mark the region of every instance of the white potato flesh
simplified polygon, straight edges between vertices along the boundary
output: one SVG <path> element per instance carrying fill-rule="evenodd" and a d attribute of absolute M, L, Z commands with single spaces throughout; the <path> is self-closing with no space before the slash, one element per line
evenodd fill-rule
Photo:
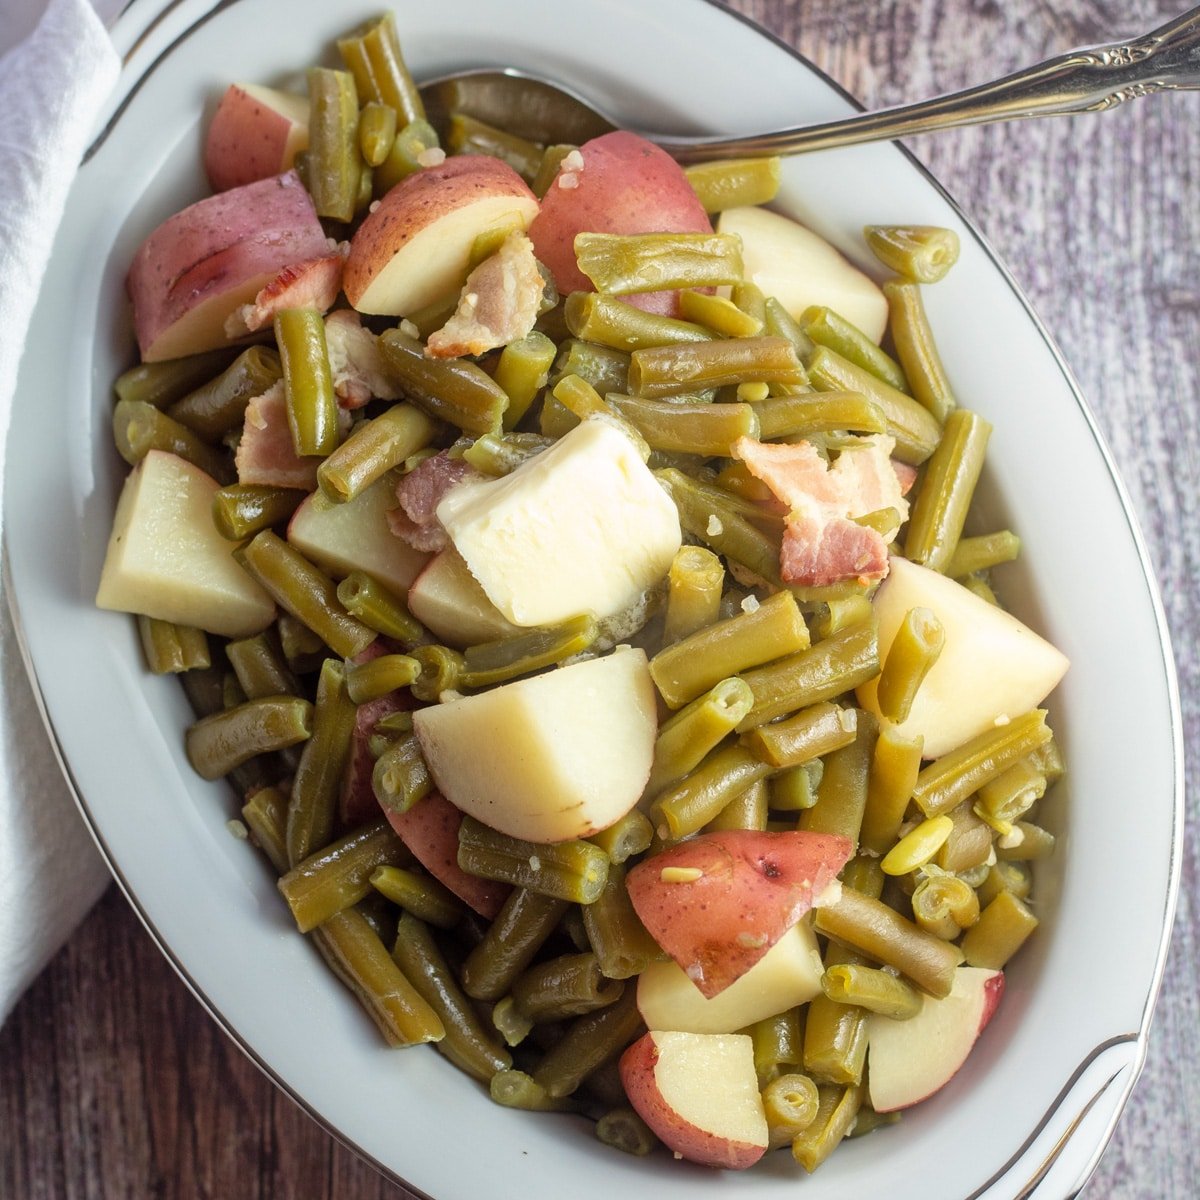
<path fill-rule="evenodd" d="M 738 235 L 742 239 L 745 274 L 768 296 L 775 296 L 795 319 L 809 306 L 822 305 L 832 309 L 859 328 L 878 345 L 887 327 L 888 303 L 879 287 L 825 240 L 793 220 L 759 207 L 743 207 L 726 210 L 718 219 L 718 232 Z"/>
<path fill-rule="evenodd" d="M 888 576 L 873 599 L 879 626 L 880 661 L 884 661 L 905 615 L 914 607 L 925 607 L 935 614 L 945 630 L 944 649 L 919 688 L 907 719 L 895 727 L 904 737 L 924 737 L 923 756 L 937 759 L 977 735 L 1033 710 L 1059 682 L 1069 665 L 1066 656 L 1015 617 L 980 598 L 953 580 L 904 559 L 892 558 Z M 877 681 L 872 680 L 857 688 L 858 703 L 878 716 Z"/>
<path fill-rule="evenodd" d="M 394 479 L 385 475 L 349 502 L 341 503 L 331 501 L 316 491 L 303 501 L 294 514 L 288 528 L 287 541 L 335 578 L 343 578 L 354 570 L 363 570 L 398 592 L 405 593 L 429 560 L 429 554 L 414 549 L 391 532 L 385 513 L 397 505 Z"/>
<path fill-rule="evenodd" d="M 648 1029 L 717 1034 L 735 1032 L 751 1024 L 804 1003 L 820 993 L 823 967 L 815 936 L 807 922 L 802 920 L 781 937 L 765 956 L 727 988 L 707 999 L 675 961 L 651 963 L 637 978 L 637 1005 Z"/>
<path fill-rule="evenodd" d="M 275 616 L 275 606 L 269 596 L 233 558 L 235 544 L 220 536 L 211 520 L 213 497 L 219 485 L 203 471 L 175 455 L 151 450 L 126 479 L 118 504 L 95 601 L 100 608 L 143 615 L 229 637 L 244 637 L 263 630 Z"/>
<path fill-rule="evenodd" d="M 490 601 L 462 558 L 452 546 L 431 558 L 409 589 L 407 602 L 410 613 L 445 644 L 460 648 L 515 635 L 524 632 L 509 622 Z"/>
<path fill-rule="evenodd" d="M 768 1141 L 768 1130 L 754 1066 L 752 1040 L 745 1034 L 697 1034 L 680 1031 L 658 1031 L 651 1033 L 659 1056 L 654 1071 L 654 1079 L 665 1107 L 708 1135 L 754 1146 L 765 1146 Z"/>
<path fill-rule="evenodd" d="M 632 607 L 646 590 L 665 576 L 682 539 L 677 510 L 628 437 L 614 424 L 600 418 L 585 421 L 502 479 L 465 483 L 451 490 L 438 506 L 437 516 L 490 601 L 514 625 L 525 627 L 556 623 L 589 611 L 601 620 Z"/>
<path fill-rule="evenodd" d="M 536 842 L 551 843 L 586 836 L 614 823 L 634 807 L 648 780 L 657 728 L 655 694 L 644 651 L 627 649 L 496 687 L 485 692 L 420 709 L 414 715 L 414 728 L 430 771 L 440 791 L 464 812 L 503 833 Z"/>

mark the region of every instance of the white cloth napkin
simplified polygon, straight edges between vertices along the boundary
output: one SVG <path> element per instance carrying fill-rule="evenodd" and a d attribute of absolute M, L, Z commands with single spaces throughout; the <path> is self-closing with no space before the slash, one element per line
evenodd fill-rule
<path fill-rule="evenodd" d="M 0 488 L 18 360 L 64 203 L 98 110 L 116 82 L 120 62 L 101 20 L 115 16 L 122 0 L 48 0 L 43 13 L 39 0 L 0 0 Z M 73 803 L 43 727 L 22 664 L 6 602 L 0 601 L 0 1023 L 21 993 L 61 945 L 102 892 L 110 877 Z"/>

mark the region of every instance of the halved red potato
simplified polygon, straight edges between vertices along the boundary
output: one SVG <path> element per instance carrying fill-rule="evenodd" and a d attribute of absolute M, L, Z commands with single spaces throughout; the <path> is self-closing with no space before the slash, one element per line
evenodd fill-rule
<path fill-rule="evenodd" d="M 227 344 L 225 322 L 235 310 L 254 301 L 259 292 L 290 265 L 329 255 L 330 246 L 309 196 L 294 171 L 207 197 L 169 218 L 151 233 L 135 254 L 126 283 L 133 305 L 134 326 L 143 361 L 159 361 L 209 350 Z"/>
<path fill-rule="evenodd" d="M 207 131 L 204 154 L 205 172 L 214 191 L 222 191 L 267 178 L 291 169 L 297 153 L 308 148 L 310 105 L 306 97 L 255 84 L 234 82 L 224 93 Z"/>
<path fill-rule="evenodd" d="M 351 305 L 361 312 L 402 317 L 456 295 L 468 275 L 470 250 L 477 236 L 499 229 L 525 229 L 538 213 L 538 200 L 511 166 L 489 156 L 457 156 L 412 174 L 391 189 L 368 215 L 352 239 L 342 284 Z"/>

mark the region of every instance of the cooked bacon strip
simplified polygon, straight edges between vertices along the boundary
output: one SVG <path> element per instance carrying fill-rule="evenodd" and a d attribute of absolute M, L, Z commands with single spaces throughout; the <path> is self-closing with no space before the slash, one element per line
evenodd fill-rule
<path fill-rule="evenodd" d="M 253 302 L 239 307 L 226 319 L 225 332 L 229 338 L 237 338 L 271 325 L 276 311 L 291 308 L 314 308 L 323 313 L 333 306 L 341 289 L 344 254 L 339 250 L 327 255 L 293 264 L 282 269 L 279 274 L 258 292 Z"/>
<path fill-rule="evenodd" d="M 374 333 L 362 326 L 360 316 L 351 309 L 341 309 L 328 315 L 325 321 L 326 340 L 334 388 L 342 408 L 353 409 L 364 406 L 373 398 L 392 400 L 400 399 L 402 394 L 387 370 Z"/>
<path fill-rule="evenodd" d="M 891 463 L 899 484 L 901 495 L 906 496 L 915 484 L 918 474 L 918 468 L 892 457 Z"/>
<path fill-rule="evenodd" d="M 426 459 L 401 479 L 396 492 L 400 508 L 387 511 L 387 519 L 392 533 L 410 544 L 415 549 L 425 551 L 439 551 L 448 545 L 448 537 L 436 514 L 437 506 L 448 491 L 457 484 L 478 474 L 463 459 L 451 458 L 444 452 Z"/>
<path fill-rule="evenodd" d="M 236 451 L 235 460 L 239 483 L 312 490 L 317 487 L 317 469 L 321 460 L 314 458 L 302 458 L 296 455 L 287 418 L 284 384 L 280 380 L 263 394 L 250 400 L 246 410 L 242 435 Z"/>
<path fill-rule="evenodd" d="M 526 336 L 536 321 L 544 289 L 544 281 L 535 258 L 531 241 L 523 233 L 515 232 L 507 237 L 497 252 L 485 260 L 471 272 L 464 286 L 456 311 L 443 328 L 428 336 L 426 352 L 430 357 L 446 358 L 467 355 L 480 355 Z"/>
<path fill-rule="evenodd" d="M 811 443 L 769 444 L 743 437 L 734 444 L 734 455 L 789 508 L 781 554 L 781 577 L 784 582 L 809 586 L 822 586 L 855 579 L 870 581 L 882 579 L 887 573 L 887 540 L 876 531 L 856 524 L 852 519 L 886 508 L 896 508 L 904 520 L 909 506 L 902 496 L 902 483 L 889 457 L 895 441 L 879 435 L 856 440 L 856 446 L 844 450 L 831 465 L 826 462 Z"/>

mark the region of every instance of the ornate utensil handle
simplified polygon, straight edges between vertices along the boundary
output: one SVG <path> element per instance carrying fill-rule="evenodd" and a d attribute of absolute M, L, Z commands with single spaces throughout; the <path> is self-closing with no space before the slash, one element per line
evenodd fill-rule
<path fill-rule="evenodd" d="M 855 143 L 896 138 L 943 128 L 1044 116 L 1106 110 L 1125 101 L 1159 91 L 1200 88 L 1200 8 L 1195 8 L 1138 39 L 1071 51 L 1003 78 L 940 97 L 813 126 L 720 140 L 696 138 L 654 139 L 681 163 L 734 157 L 797 153 Z"/>

